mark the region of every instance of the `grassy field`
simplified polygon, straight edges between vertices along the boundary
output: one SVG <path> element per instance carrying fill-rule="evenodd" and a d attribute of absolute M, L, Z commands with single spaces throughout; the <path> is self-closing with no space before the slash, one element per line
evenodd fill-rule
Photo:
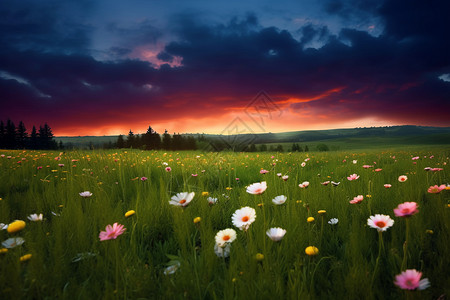
<path fill-rule="evenodd" d="M 48 152 L 42 151 L 0 151 L 0 222 L 11 227 L 0 231 L 0 299 L 301 299 L 433 299 L 450 294 L 450 280 L 448 269 L 450 262 L 450 190 L 445 189 L 437 193 L 427 192 L 431 186 L 447 184 L 450 149 L 446 147 L 412 147 L 404 149 L 345 151 L 298 153 L 248 153 L 154 152 L 133 150 Z M 406 269 L 416 269 L 429 279 L 431 286 L 424 290 L 404 291 L 394 284 L 395 276 Z M 215 253 L 216 233 L 227 228 L 235 230 L 237 239 L 226 245 L 230 256 L 222 258 Z M 255 210 L 256 218 L 246 231 L 233 226 L 232 215 L 239 209 L 248 206 Z M 393 226 L 382 232 L 368 226 L 367 219 L 376 214 L 389 215 L 394 221 Z M 107 226 L 117 222 L 127 229 L 115 239 L 101 241 L 98 236 Z M 409 217 L 396 217 L 393 210 L 403 202 L 417 202 L 419 213 Z M 170 198 L 181 192 L 195 192 L 193 200 L 184 207 L 169 204 Z M 265 233 L 272 227 L 280 227 L 286 230 L 285 238 L 275 243 Z M 267 188 L 260 196 L 246 192 L 246 186 L 263 181 L 267 182 Z M 283 194 L 288 198 L 283 205 L 275 205 L 271 199 Z M 43 213 L 43 221 L 30 221 L 27 216 Z M 348 203 L 360 194 L 364 197 L 360 204 Z M 24 243 L 15 247 L 6 241 L 12 237 L 19 245 L 21 237 Z M 310 246 L 317 247 L 318 253 L 304 252 Z M 347 180 L 352 173 L 360 176 L 355 180 Z M 336 225 L 328 224 L 331 218 L 339 219 Z M 215 205 L 208 202 L 208 197 L 217 198 Z M 310 184 L 305 188 L 298 187 L 305 180 Z M 404 182 L 398 181 L 401 174 L 408 177 Z M 80 193 L 90 191 L 91 196 L 82 197 Z M 26 227 L 21 223 L 10 224 L 16 220 L 24 220 Z M 324 185 L 328 181 L 341 182 L 336 187 L 331 183 Z M 284 181 L 277 173 L 289 176 Z M 132 209 L 136 214 L 124 217 Z M 261 175 L 262 168 L 270 172 Z"/>

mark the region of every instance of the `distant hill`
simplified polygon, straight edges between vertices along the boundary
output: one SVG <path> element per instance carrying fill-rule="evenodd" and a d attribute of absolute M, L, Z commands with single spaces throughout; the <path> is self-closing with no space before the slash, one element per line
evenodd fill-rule
<path fill-rule="evenodd" d="M 368 127 L 345 129 L 315 130 L 299 131 L 276 133 L 245 134 L 235 135 L 188 134 L 204 140 L 215 141 L 232 141 L 237 144 L 241 143 L 250 143 L 258 145 L 263 144 L 282 144 L 286 145 L 295 143 L 315 145 L 319 143 L 331 144 L 336 149 L 351 149 L 377 146 L 398 145 L 450 145 L 450 127 L 432 127 L 408 125 L 400 126 L 378 127 Z M 118 135 L 113 136 L 101 136 L 55 137 L 56 142 L 62 141 L 66 148 L 100 148 L 106 144 L 116 142 Z"/>

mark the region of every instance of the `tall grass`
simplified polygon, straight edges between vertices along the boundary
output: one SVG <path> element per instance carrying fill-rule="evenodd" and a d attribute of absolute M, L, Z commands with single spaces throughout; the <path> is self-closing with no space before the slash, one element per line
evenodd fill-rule
<path fill-rule="evenodd" d="M 27 225 L 22 231 L 13 234 L 0 230 L 0 241 L 19 236 L 25 238 L 25 243 L 0 255 L 0 294 L 2 299 L 180 299 L 340 299 L 400 299 L 407 294 L 393 284 L 395 276 L 404 268 L 420 270 L 431 282 L 431 288 L 411 293 L 417 299 L 435 299 L 450 292 L 448 269 L 450 262 L 450 223 L 449 212 L 450 190 L 433 195 L 427 192 L 429 186 L 448 182 L 449 149 L 434 148 L 430 151 L 413 148 L 405 150 L 317 153 L 227 153 L 122 151 L 71 151 L 67 153 L 30 151 L 0 151 L 0 212 L 0 222 L 7 224 L 17 219 L 26 221 Z M 215 236 L 218 231 L 233 227 L 230 216 L 243 205 L 256 208 L 257 218 L 247 232 L 237 231 L 237 239 L 232 244 L 229 258 L 217 257 L 214 252 Z M 382 234 L 384 248 L 380 248 L 377 230 L 367 226 L 367 219 L 373 214 L 388 214 L 395 220 L 394 226 Z M 393 209 L 407 200 L 419 203 L 419 213 L 406 220 L 394 217 Z M 114 240 L 99 241 L 99 232 L 117 221 L 126 227 L 125 233 Z M 186 208 L 169 205 L 170 197 L 179 192 L 195 192 L 195 198 Z M 282 227 L 288 231 L 281 242 L 272 242 L 264 233 L 271 227 Z M 246 185 L 266 180 L 268 188 L 264 194 L 255 196 L 246 193 Z M 164 270 L 176 260 L 181 263 L 175 274 L 165 275 Z M 44 222 L 30 222 L 26 217 L 33 213 L 44 213 Z M 270 200 L 283 193 L 289 199 L 279 207 Z M 319 247 L 319 255 L 307 256 L 304 249 L 309 246 Z M 358 195 L 365 195 L 362 203 L 353 205 L 348 202 Z M 442 167 L 444 171 L 426 172 L 424 167 Z M 409 238 L 405 253 L 406 221 L 409 221 Z M 29 253 L 33 255 L 30 260 L 21 263 L 18 258 Z M 219 198 L 215 205 L 208 204 L 207 196 Z M 309 187 L 303 190 L 297 185 L 304 181 L 310 181 Z M 135 215 L 125 219 L 124 213 L 131 209 L 136 211 Z M 348 181 L 347 176 L 354 173 L 361 177 L 354 181 Z M 79 192 L 92 191 L 92 197 L 82 198 Z M 340 182 L 339 186 L 320 184 L 331 180 Z M 329 218 L 338 218 L 338 225 L 328 225 Z M 399 175 L 408 175 L 407 182 L 398 182 Z M 286 182 L 277 173 L 290 176 Z M 259 172 L 262 168 L 271 171 L 264 175 Z M 389 189 L 382 187 L 386 182 L 393 185 Z M 317 210 L 326 210 L 326 215 L 319 215 Z M 316 219 L 310 223 L 305 220 L 311 216 Z M 202 218 L 198 224 L 192 221 L 197 217 Z M 265 257 L 257 261 L 256 253 Z M 364 170 L 363 164 L 374 166 Z M 299 165 L 307 159 L 305 168 Z M 165 170 L 167 165 L 171 167 L 171 173 Z M 379 262 L 375 273 L 377 257 Z"/>

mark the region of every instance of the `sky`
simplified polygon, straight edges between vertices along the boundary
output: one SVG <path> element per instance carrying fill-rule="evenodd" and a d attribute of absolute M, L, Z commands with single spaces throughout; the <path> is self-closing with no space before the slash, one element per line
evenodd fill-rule
<path fill-rule="evenodd" d="M 32 127 L 48 123 L 56 136 L 101 135 L 127 134 L 130 129 L 135 133 L 145 133 L 149 125 L 158 132 L 234 134 L 398 125 L 450 126 L 450 19 L 445 12 L 450 12 L 450 0 L 408 1 L 384 0 L 239 0 L 223 1 L 201 0 L 182 1 L 106 0 L 2 0 L 0 8 L 0 120 L 23 121 L 30 133 Z"/>

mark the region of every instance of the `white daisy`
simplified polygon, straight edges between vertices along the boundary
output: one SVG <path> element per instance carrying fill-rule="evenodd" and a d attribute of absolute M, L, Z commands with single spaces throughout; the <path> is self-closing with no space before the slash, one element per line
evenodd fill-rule
<path fill-rule="evenodd" d="M 262 194 L 267 189 L 267 185 L 265 181 L 258 183 L 256 183 L 252 184 L 247 187 L 246 191 L 250 194 Z"/>
<path fill-rule="evenodd" d="M 216 198 L 208 197 L 207 200 L 210 205 L 214 205 L 218 200 L 218 198 Z"/>
<path fill-rule="evenodd" d="M 84 192 L 79 193 L 80 196 L 86 198 L 91 197 L 93 194 L 92 193 L 88 191 L 84 191 Z"/>
<path fill-rule="evenodd" d="M 300 184 L 299 185 L 300 188 L 307 188 L 309 186 L 309 182 L 307 181 L 304 182 Z"/>
<path fill-rule="evenodd" d="M 185 207 L 186 206 L 191 202 L 195 195 L 195 192 L 187 193 L 189 192 L 181 192 L 183 193 L 178 193 L 174 196 L 172 196 L 171 201 L 170 199 L 169 204 L 173 204 L 172 205 Z"/>
<path fill-rule="evenodd" d="M 367 224 L 371 227 L 376 229 L 379 231 L 385 231 L 394 224 L 394 220 L 391 219 L 389 215 L 376 214 L 373 216 L 369 216 L 371 217 L 367 220 Z"/>
<path fill-rule="evenodd" d="M 240 209 L 236 210 L 234 214 L 232 216 L 232 221 L 233 225 L 240 229 L 245 231 L 248 230 L 249 226 L 255 221 L 256 217 L 256 212 L 253 208 L 249 207 L 243 207 Z"/>
<path fill-rule="evenodd" d="M 332 225 L 336 225 L 338 223 L 338 219 L 337 218 L 333 218 L 329 220 L 328 223 L 328 224 Z"/>
<path fill-rule="evenodd" d="M 225 247 L 225 245 L 233 242 L 236 238 L 236 231 L 233 229 L 229 228 L 220 231 L 216 234 L 215 239 L 216 244 L 220 247 Z"/>
<path fill-rule="evenodd" d="M 27 217 L 30 221 L 34 221 L 34 222 L 38 221 L 42 221 L 43 219 L 43 215 L 42 213 L 38 215 L 36 214 L 31 214 L 31 215 Z"/>
<path fill-rule="evenodd" d="M 279 228 L 271 228 L 268 230 L 266 232 L 267 235 L 271 240 L 276 242 L 281 240 L 284 236 L 286 234 L 286 230 L 278 227 Z"/>
<path fill-rule="evenodd" d="M 275 205 L 279 205 L 284 204 L 287 199 L 287 197 L 283 195 L 279 195 L 281 196 L 276 196 L 272 201 Z"/>
<path fill-rule="evenodd" d="M 10 238 L 2 242 L 2 246 L 6 248 L 14 248 L 23 244 L 26 241 L 23 238 L 19 237 L 13 237 L 15 238 Z"/>

